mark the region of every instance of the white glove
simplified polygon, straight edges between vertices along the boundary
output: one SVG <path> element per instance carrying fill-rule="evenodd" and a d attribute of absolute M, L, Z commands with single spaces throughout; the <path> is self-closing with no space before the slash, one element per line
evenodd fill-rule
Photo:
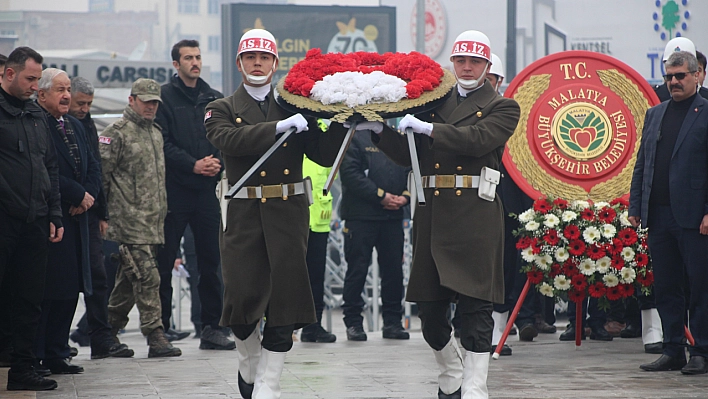
<path fill-rule="evenodd" d="M 411 127 L 414 133 L 423 134 L 429 136 L 432 134 L 433 127 L 432 123 L 424 122 L 413 116 L 408 113 L 399 123 L 398 127 L 401 132 L 405 132 L 405 129 Z"/>
<path fill-rule="evenodd" d="M 276 124 L 276 134 L 285 133 L 289 128 L 294 127 L 296 128 L 296 134 L 308 130 L 308 123 L 306 119 L 299 113 L 284 120 L 280 121 Z"/>
<path fill-rule="evenodd" d="M 376 122 L 366 121 L 357 123 L 355 130 L 357 131 L 366 130 L 370 130 L 377 134 L 381 134 L 384 125 L 380 122 Z M 348 121 L 342 124 L 345 128 L 349 129 L 351 125 Z"/>

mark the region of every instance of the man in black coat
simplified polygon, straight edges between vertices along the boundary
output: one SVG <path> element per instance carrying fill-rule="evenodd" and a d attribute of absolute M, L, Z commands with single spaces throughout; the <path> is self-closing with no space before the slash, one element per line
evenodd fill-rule
<path fill-rule="evenodd" d="M 48 242 L 56 243 L 62 241 L 64 229 L 62 225 L 57 156 L 43 112 L 29 97 L 38 89 L 37 83 L 41 76 L 43 57 L 35 51 L 27 47 L 19 47 L 9 55 L 0 90 L 0 227 L 0 286 L 10 288 L 9 303 L 1 303 L 2 307 L 9 306 L 12 319 L 12 353 L 7 385 L 7 390 L 48 390 L 57 388 L 56 381 L 40 377 L 34 369 L 34 343 L 41 314 L 41 303 L 44 295 Z"/>
<path fill-rule="evenodd" d="M 202 64 L 198 40 L 182 40 L 172 47 L 173 66 L 178 70 L 169 83 L 162 86 L 161 95 L 163 103 L 158 109 L 155 122 L 161 126 L 163 135 L 166 171 L 166 185 L 168 204 L 168 212 L 164 226 L 165 243 L 157 258 L 161 278 L 160 295 L 162 306 L 162 322 L 168 333 L 176 334 L 169 330 L 172 307 L 172 271 L 180 242 L 188 223 L 194 235 L 199 275 L 198 291 L 201 302 L 201 334 L 200 349 L 235 349 L 235 343 L 229 339 L 219 326 L 223 304 L 222 295 L 223 290 L 220 275 L 219 233 L 220 207 L 214 192 L 222 167 L 219 152 L 207 139 L 204 124 L 205 108 L 208 103 L 224 96 L 199 77 Z"/>
<path fill-rule="evenodd" d="M 67 115 L 71 99 L 71 82 L 65 71 L 54 68 L 48 68 L 43 71 L 39 84 L 37 102 L 44 109 L 50 133 L 58 155 L 60 191 L 62 198 L 62 220 L 65 230 L 63 242 L 50 245 L 47 269 L 47 281 L 35 348 L 37 357 L 43 360 L 43 365 L 54 374 L 74 374 L 83 372 L 83 368 L 69 363 L 69 348 L 67 344 L 70 329 L 80 290 L 90 297 L 92 293 L 89 247 L 88 210 L 93 206 L 101 185 L 101 173 L 97 162 L 91 153 L 83 128 L 78 120 Z"/>
<path fill-rule="evenodd" d="M 403 290 L 403 274 L 402 270 L 404 239 L 403 224 L 405 206 L 409 203 L 410 194 L 407 190 L 407 177 L 409 169 L 395 164 L 371 142 L 371 133 L 367 130 L 358 130 L 346 154 L 340 170 L 342 186 L 341 218 L 346 221 L 344 229 L 345 249 L 347 268 L 343 289 L 343 310 L 348 340 L 365 341 L 367 337 L 363 329 L 363 318 L 361 314 L 364 304 L 362 294 L 372 257 L 373 247 L 377 249 L 381 280 L 382 313 L 384 324 L 382 332 L 384 338 L 397 339 L 408 339 L 409 335 L 401 326 Z"/>

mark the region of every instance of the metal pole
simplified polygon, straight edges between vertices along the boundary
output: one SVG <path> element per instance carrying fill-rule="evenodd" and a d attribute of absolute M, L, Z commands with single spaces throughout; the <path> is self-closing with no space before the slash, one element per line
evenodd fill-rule
<path fill-rule="evenodd" d="M 507 0 L 507 35 L 506 58 L 506 69 L 507 76 L 504 82 L 509 83 L 514 79 L 517 73 L 517 61 L 516 57 L 517 53 L 517 42 L 516 38 L 517 24 L 517 0 Z"/>
<path fill-rule="evenodd" d="M 417 0 L 416 36 L 416 51 L 422 54 L 425 54 L 425 0 Z"/>

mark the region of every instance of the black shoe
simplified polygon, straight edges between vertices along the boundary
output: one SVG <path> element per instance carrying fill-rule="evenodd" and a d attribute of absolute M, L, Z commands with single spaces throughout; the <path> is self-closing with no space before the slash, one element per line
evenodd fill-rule
<path fill-rule="evenodd" d="M 562 341 L 574 341 L 576 332 L 575 324 L 571 322 L 567 327 L 565 331 L 560 335 L 559 340 Z M 586 337 L 584 330 L 581 334 L 581 338 L 583 341 Z"/>
<path fill-rule="evenodd" d="M 439 387 L 438 394 L 438 399 L 461 399 L 461 388 L 459 389 L 455 392 L 451 394 L 446 394 L 442 392 Z"/>
<path fill-rule="evenodd" d="M 382 334 L 383 338 L 388 339 L 408 340 L 410 337 L 409 333 L 404 330 L 400 324 L 392 324 L 390 325 L 385 325 L 382 330 Z"/>
<path fill-rule="evenodd" d="M 662 342 L 659 342 L 655 343 L 645 344 L 644 347 L 645 353 L 656 354 L 662 354 L 663 352 L 663 344 Z"/>
<path fill-rule="evenodd" d="M 48 368 L 52 374 L 76 374 L 83 373 L 84 371 L 83 367 L 76 365 L 71 364 L 68 360 L 64 359 L 53 359 L 51 360 L 44 360 L 42 364 Z"/>
<path fill-rule="evenodd" d="M 244 381 L 240 373 L 239 371 L 238 376 L 238 385 L 239 391 L 243 399 L 251 399 L 254 388 L 254 384 L 249 384 Z"/>
<path fill-rule="evenodd" d="M 600 327 L 591 329 L 590 338 L 591 340 L 608 341 L 612 341 L 613 339 L 612 335 L 603 327 L 602 326 Z"/>
<path fill-rule="evenodd" d="M 167 330 L 164 333 L 168 340 L 170 342 L 182 340 L 190 335 L 190 332 L 177 331 L 171 328 Z"/>
<path fill-rule="evenodd" d="M 626 327 L 620 331 L 620 337 L 623 338 L 637 338 L 642 336 L 642 330 L 641 326 L 636 323 L 627 323 Z"/>
<path fill-rule="evenodd" d="M 534 338 L 538 336 L 538 332 L 531 322 L 521 327 L 519 331 L 519 340 L 529 342 L 533 341 L 533 337 Z"/>
<path fill-rule="evenodd" d="M 101 359 L 110 357 L 123 358 L 129 358 L 134 356 L 134 351 L 125 344 L 121 343 L 115 343 L 111 340 L 100 346 L 101 347 L 93 348 L 92 346 L 91 355 L 91 359 Z"/>
<path fill-rule="evenodd" d="M 346 331 L 348 341 L 365 341 L 367 340 L 367 336 L 365 332 L 364 331 L 362 326 L 351 326 L 353 327 L 348 327 Z"/>
<path fill-rule="evenodd" d="M 40 391 L 56 389 L 58 385 L 55 380 L 45 378 L 38 375 L 34 370 L 31 369 L 26 371 L 17 373 L 12 371 L 8 372 L 7 390 L 10 391 L 21 390 Z"/>
<path fill-rule="evenodd" d="M 681 355 L 678 357 L 673 357 L 663 354 L 657 360 L 651 363 L 639 365 L 641 369 L 647 371 L 663 371 L 680 370 L 687 365 L 686 361 L 685 356 Z"/>
<path fill-rule="evenodd" d="M 90 345 L 90 336 L 87 334 L 78 329 L 75 329 L 70 335 L 70 339 L 81 347 L 86 347 Z"/>
<path fill-rule="evenodd" d="M 336 335 L 329 332 L 324 329 L 321 325 L 316 323 L 304 328 L 303 329 L 299 339 L 303 342 L 332 343 L 336 341 Z"/>
<path fill-rule="evenodd" d="M 704 374 L 708 372 L 708 365 L 704 356 L 692 355 L 690 359 L 686 365 L 681 369 L 681 373 L 687 375 L 693 375 Z"/>
<path fill-rule="evenodd" d="M 78 349 L 75 347 L 69 347 L 69 356 L 72 358 L 78 356 Z"/>
<path fill-rule="evenodd" d="M 222 329 L 218 328 L 213 328 L 209 325 L 203 327 L 201 335 L 199 349 L 208 350 L 231 350 L 236 347 L 235 342 L 227 338 Z"/>
<path fill-rule="evenodd" d="M 557 329 L 555 325 L 548 324 L 544 319 L 542 315 L 538 314 L 535 317 L 534 328 L 540 333 L 551 334 L 556 333 Z"/>
<path fill-rule="evenodd" d="M 512 354 L 512 349 L 506 344 L 504 344 L 500 352 L 500 356 L 511 356 Z M 496 352 L 497 346 L 498 345 L 492 345 L 492 353 Z"/>

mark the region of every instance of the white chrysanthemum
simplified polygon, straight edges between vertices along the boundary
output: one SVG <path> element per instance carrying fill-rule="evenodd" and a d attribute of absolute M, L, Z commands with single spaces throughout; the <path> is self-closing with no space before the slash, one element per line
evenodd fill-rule
<path fill-rule="evenodd" d="M 564 275 L 556 275 L 554 279 L 554 287 L 559 290 L 565 290 L 563 291 L 570 289 L 571 285 L 571 283 L 569 279 Z"/>
<path fill-rule="evenodd" d="M 626 227 L 631 226 L 631 224 L 628 219 L 628 211 L 623 211 L 619 216 L 619 218 L 621 225 Z"/>
<path fill-rule="evenodd" d="M 620 272 L 621 278 L 622 283 L 628 284 L 633 283 L 636 277 L 636 273 L 634 269 L 627 267 L 623 267 Z"/>
<path fill-rule="evenodd" d="M 518 218 L 520 222 L 525 223 L 530 222 L 528 221 L 534 220 L 535 216 L 535 211 L 532 209 L 528 209 L 520 214 Z"/>
<path fill-rule="evenodd" d="M 541 270 L 549 270 L 552 260 L 551 256 L 547 254 L 543 254 L 545 255 L 537 255 L 534 260 L 534 262 L 538 267 Z"/>
<path fill-rule="evenodd" d="M 610 224 L 604 224 L 602 227 L 602 236 L 603 236 L 610 239 L 616 236 L 616 227 Z"/>
<path fill-rule="evenodd" d="M 596 266 L 594 261 L 592 259 L 586 258 L 579 263 L 578 267 L 581 273 L 588 276 L 592 275 L 596 270 Z"/>
<path fill-rule="evenodd" d="M 583 237 L 586 242 L 590 244 L 597 242 L 601 237 L 601 235 L 600 230 L 593 226 L 588 226 L 583 232 Z"/>
<path fill-rule="evenodd" d="M 595 264 L 596 270 L 598 272 L 602 274 L 603 274 L 607 273 L 610 269 L 611 265 L 611 260 L 609 257 L 605 256 L 597 260 Z"/>
<path fill-rule="evenodd" d="M 539 286 L 539 292 L 543 295 L 548 297 L 552 297 L 554 296 L 553 292 L 553 288 L 548 284 L 544 282 Z"/>
<path fill-rule="evenodd" d="M 622 250 L 621 255 L 626 262 L 628 262 L 632 261 L 635 257 L 635 252 L 629 247 L 624 247 Z"/>
<path fill-rule="evenodd" d="M 546 227 L 552 228 L 556 226 L 560 223 L 560 220 L 556 215 L 552 214 L 548 214 L 544 215 L 544 219 L 545 219 L 543 223 Z"/>
<path fill-rule="evenodd" d="M 577 213 L 572 211 L 567 210 L 562 213 L 561 218 L 563 222 L 569 222 L 576 219 L 578 215 Z"/>
<path fill-rule="evenodd" d="M 611 273 L 603 275 L 603 281 L 606 286 L 609 287 L 614 287 L 618 285 L 619 283 L 619 278 L 615 275 Z"/>
<path fill-rule="evenodd" d="M 571 201 L 571 206 L 575 209 L 581 210 L 586 208 L 590 207 L 590 202 L 581 200 Z"/>
<path fill-rule="evenodd" d="M 530 263 L 534 261 L 535 257 L 532 247 L 527 247 L 529 248 L 526 248 L 521 251 L 521 255 L 524 261 L 528 263 Z"/>
<path fill-rule="evenodd" d="M 397 102 L 406 97 L 406 82 L 398 77 L 379 71 L 375 71 L 367 74 L 359 72 L 340 72 L 326 76 L 322 80 L 315 83 L 311 91 L 311 98 L 326 105 L 331 104 L 343 103 L 352 108 L 358 106 L 373 103 L 390 103 Z"/>
<path fill-rule="evenodd" d="M 596 202 L 594 205 L 595 208 L 597 209 L 601 209 L 605 207 L 606 206 L 610 206 L 610 204 L 606 202 L 602 202 Z"/>
<path fill-rule="evenodd" d="M 560 247 L 555 250 L 555 258 L 557 261 L 562 263 L 568 259 L 570 255 L 568 251 L 565 247 Z"/>
<path fill-rule="evenodd" d="M 539 223 L 534 220 L 527 222 L 524 227 L 527 231 L 535 231 L 540 227 L 540 223 Z"/>

